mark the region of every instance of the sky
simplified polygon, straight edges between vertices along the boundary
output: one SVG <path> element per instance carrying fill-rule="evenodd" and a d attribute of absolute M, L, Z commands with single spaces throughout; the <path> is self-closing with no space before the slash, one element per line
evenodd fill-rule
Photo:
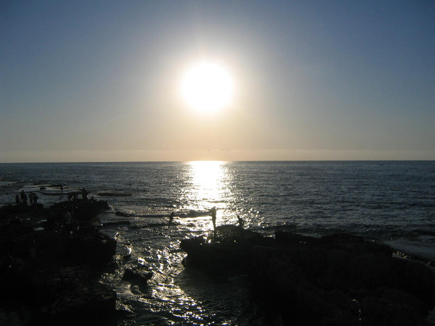
<path fill-rule="evenodd" d="M 121 1 L 17 1 L 7 0 L 0 3 L 0 163 L 31 162 L 170 161 L 216 160 L 233 161 L 266 160 L 435 160 L 435 2 L 430 0 L 302 1 L 185 0 Z M 230 104 L 212 112 L 201 112 L 189 106 L 180 91 L 183 79 L 190 68 L 202 61 L 212 62 L 226 71 L 234 81 Z"/>

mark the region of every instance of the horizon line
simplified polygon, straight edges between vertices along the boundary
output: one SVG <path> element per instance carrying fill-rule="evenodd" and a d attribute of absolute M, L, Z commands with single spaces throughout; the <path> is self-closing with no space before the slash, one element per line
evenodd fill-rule
<path fill-rule="evenodd" d="M 321 159 L 317 160 L 313 159 L 311 160 L 166 160 L 158 161 L 160 160 L 124 161 L 40 161 L 18 162 L 0 162 L 0 164 L 84 164 L 107 163 L 178 163 L 201 162 L 267 162 L 428 162 L 435 161 L 435 159 Z"/>

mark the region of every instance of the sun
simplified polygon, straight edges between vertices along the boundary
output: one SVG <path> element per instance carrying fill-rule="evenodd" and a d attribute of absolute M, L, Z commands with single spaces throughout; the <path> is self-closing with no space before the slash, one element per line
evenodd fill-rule
<path fill-rule="evenodd" d="M 221 67 L 215 64 L 203 62 L 188 70 L 182 83 L 182 94 L 189 105 L 195 109 L 208 112 L 217 110 L 229 105 L 231 101 L 233 90 L 233 82 L 231 76 Z"/>

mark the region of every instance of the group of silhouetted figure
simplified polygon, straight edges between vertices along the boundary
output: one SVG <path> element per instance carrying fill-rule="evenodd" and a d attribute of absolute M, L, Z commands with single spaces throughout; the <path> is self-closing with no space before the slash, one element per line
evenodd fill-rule
<path fill-rule="evenodd" d="M 28 197 L 24 190 L 23 189 L 20 193 L 15 196 L 15 200 L 17 205 L 28 206 L 28 204 L 31 206 L 35 206 L 37 205 L 38 197 L 35 193 L 31 192 L 30 192 Z M 29 204 L 28 202 L 29 199 Z"/>
<path fill-rule="evenodd" d="M 18 207 L 19 206 L 28 206 L 28 205 L 32 206 L 32 207 L 37 205 L 39 197 L 34 193 L 30 192 L 28 196 L 27 195 L 23 189 L 20 193 L 15 196 L 15 201 Z M 88 196 L 89 192 L 84 188 L 83 187 L 80 191 L 80 192 L 68 194 L 68 201 L 70 201 L 75 202 L 79 200 L 78 195 L 81 194 L 84 201 L 88 200 Z M 61 184 L 61 190 L 63 193 L 63 187 Z"/>

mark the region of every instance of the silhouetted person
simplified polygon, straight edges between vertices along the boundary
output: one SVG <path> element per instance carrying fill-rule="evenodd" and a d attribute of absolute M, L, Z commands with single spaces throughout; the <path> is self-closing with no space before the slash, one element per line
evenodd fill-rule
<path fill-rule="evenodd" d="M 33 202 L 35 206 L 37 205 L 38 197 L 36 194 L 33 194 Z"/>
<path fill-rule="evenodd" d="M 212 219 L 212 220 L 214 231 L 215 237 L 216 235 L 216 207 L 213 207 L 210 211 L 210 212 Z"/>
<path fill-rule="evenodd" d="M 242 218 L 238 215 L 237 216 L 239 227 L 243 228 L 244 226 L 244 222 Z"/>
<path fill-rule="evenodd" d="M 24 191 L 23 189 L 22 192 L 20 194 L 21 202 L 25 205 L 27 205 L 27 196 Z"/>
<path fill-rule="evenodd" d="M 170 227 L 172 225 L 174 217 L 174 212 L 172 212 L 169 217 L 168 227 Z"/>
<path fill-rule="evenodd" d="M 19 205 L 20 203 L 20 196 L 17 194 L 15 197 L 16 204 Z"/>
<path fill-rule="evenodd" d="M 84 188 L 82 188 L 82 196 L 83 200 L 87 200 L 88 198 L 87 197 L 88 193 L 86 189 Z"/>

